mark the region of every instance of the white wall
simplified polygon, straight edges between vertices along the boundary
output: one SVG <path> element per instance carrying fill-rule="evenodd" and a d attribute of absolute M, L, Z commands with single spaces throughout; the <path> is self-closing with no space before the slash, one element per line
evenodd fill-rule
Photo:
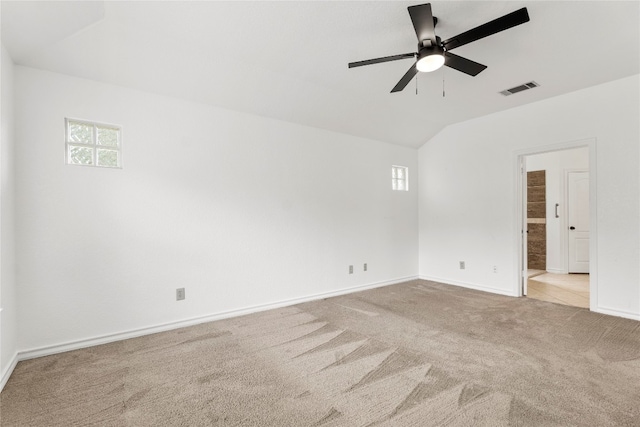
<path fill-rule="evenodd" d="M 517 287 L 517 260 L 515 164 L 518 151 L 590 138 L 596 138 L 597 198 L 597 268 L 598 298 L 595 310 L 640 319 L 640 278 L 639 259 L 640 225 L 639 180 L 640 110 L 639 105 L 640 75 L 623 79 L 450 126 L 419 149 L 420 177 L 419 185 L 420 199 L 420 276 L 512 295 Z M 466 270 L 458 269 L 458 260 L 466 260 Z M 491 272 L 495 264 L 498 273 Z"/>
<path fill-rule="evenodd" d="M 19 350 L 30 350 L 224 312 L 417 276 L 418 230 L 417 205 L 417 150 L 396 146 L 38 70 L 17 66 L 15 73 L 16 156 L 18 257 L 20 276 Z M 123 125 L 124 170 L 112 170 L 64 165 L 64 120 L 65 116 Z M 410 167 L 410 192 L 391 192 L 390 175 L 392 163 Z M 175 289 L 186 287 L 186 301 L 175 302 Z M 349 264 L 354 264 L 355 274 L 348 275 Z M 366 261 L 370 271 L 361 271 Z"/>
<path fill-rule="evenodd" d="M 0 201 L 0 390 L 1 390 L 15 364 L 17 349 L 17 310 L 17 291 L 15 267 L 14 204 L 14 144 L 13 121 L 13 63 L 7 51 L 1 45 L 0 81 Z"/>
<path fill-rule="evenodd" d="M 548 272 L 559 274 L 568 274 L 568 260 L 567 256 L 568 250 L 567 234 L 566 185 L 565 175 L 570 170 L 589 170 L 589 151 L 588 147 L 574 149 L 549 152 L 526 157 L 526 171 L 545 170 L 546 182 L 545 190 L 546 199 L 546 268 Z M 555 206 L 557 202 L 559 219 L 555 217 Z"/>

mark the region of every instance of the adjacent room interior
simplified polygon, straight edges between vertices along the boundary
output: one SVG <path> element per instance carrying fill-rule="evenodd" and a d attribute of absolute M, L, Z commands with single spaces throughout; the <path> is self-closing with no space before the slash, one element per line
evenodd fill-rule
<path fill-rule="evenodd" d="M 0 170 L 0 425 L 17 425 L 449 425 L 633 425 L 640 417 L 640 164 L 640 3 L 621 1 L 373 2 L 63 1 L 1 1 Z"/>
<path fill-rule="evenodd" d="M 525 295 L 531 298 L 585 308 L 590 308 L 589 279 L 589 210 L 589 147 L 583 147 L 531 155 L 526 157 L 526 232 L 527 278 Z"/>

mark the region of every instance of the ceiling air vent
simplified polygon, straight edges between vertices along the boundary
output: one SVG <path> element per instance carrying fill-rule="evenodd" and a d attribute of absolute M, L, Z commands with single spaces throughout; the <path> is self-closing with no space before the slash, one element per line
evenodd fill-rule
<path fill-rule="evenodd" d="M 540 86 L 539 84 L 534 81 L 532 81 L 500 92 L 498 92 L 505 96 L 508 96 L 516 93 L 534 88 Z"/>

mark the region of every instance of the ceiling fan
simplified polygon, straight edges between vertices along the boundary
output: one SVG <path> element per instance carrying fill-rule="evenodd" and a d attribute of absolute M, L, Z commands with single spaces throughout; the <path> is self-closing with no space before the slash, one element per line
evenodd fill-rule
<path fill-rule="evenodd" d="M 407 7 L 418 39 L 418 52 L 401 54 L 349 63 L 350 68 L 410 58 L 415 58 L 416 62 L 406 73 L 391 91 L 391 93 L 402 91 L 418 72 L 429 72 L 437 70 L 443 65 L 447 66 L 472 76 L 475 76 L 488 67 L 481 64 L 451 53 L 450 51 L 456 48 L 529 21 L 529 16 L 526 8 L 520 9 L 443 41 L 435 33 L 435 29 L 438 19 L 432 15 L 431 3 Z"/>

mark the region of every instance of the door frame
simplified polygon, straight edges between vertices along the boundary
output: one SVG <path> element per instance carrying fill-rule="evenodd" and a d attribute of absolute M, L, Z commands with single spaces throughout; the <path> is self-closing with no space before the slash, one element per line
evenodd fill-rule
<path fill-rule="evenodd" d="M 514 230 L 516 253 L 514 261 L 516 276 L 513 294 L 522 297 L 527 278 L 527 253 L 526 246 L 527 242 L 525 233 L 527 216 L 526 203 L 526 184 L 525 157 L 532 155 L 558 151 L 563 151 L 578 148 L 589 147 L 589 168 L 590 180 L 589 184 L 590 234 L 589 250 L 590 264 L 590 311 L 598 307 L 597 254 L 597 178 L 596 148 L 597 142 L 596 138 L 589 138 L 518 150 L 513 152 L 514 178 L 516 196 Z"/>

